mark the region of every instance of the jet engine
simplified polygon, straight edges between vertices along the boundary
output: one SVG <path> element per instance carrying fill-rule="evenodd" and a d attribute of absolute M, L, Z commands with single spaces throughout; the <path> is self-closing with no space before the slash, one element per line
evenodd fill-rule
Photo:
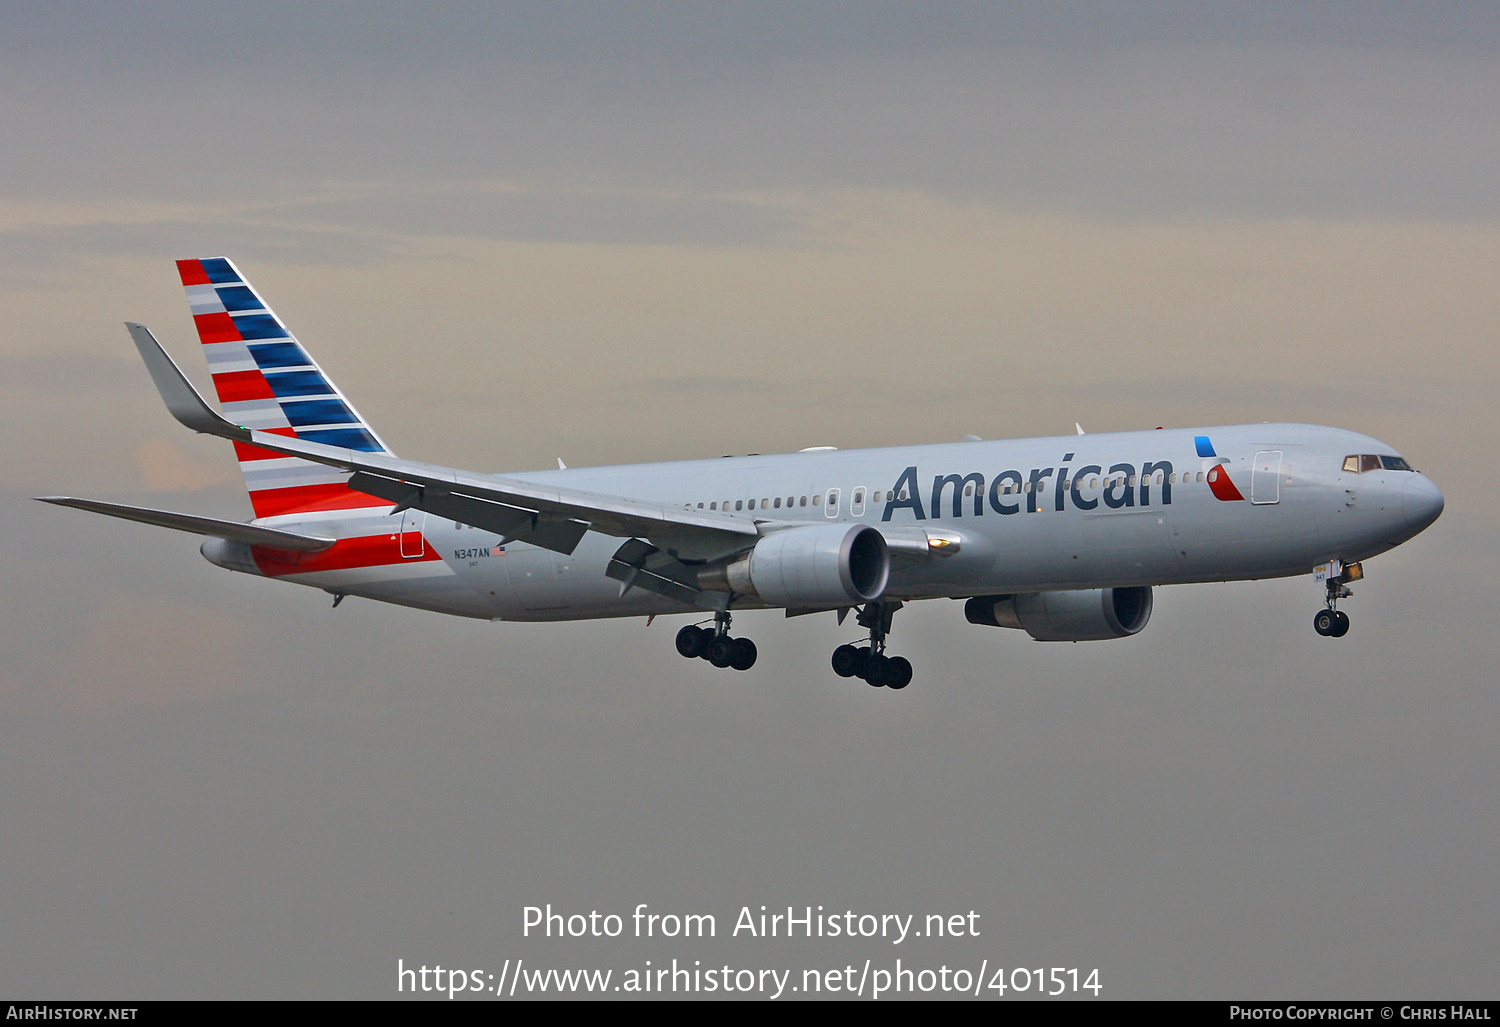
<path fill-rule="evenodd" d="M 1148 622 L 1154 605 L 1151 586 L 1136 587 L 1062 591 L 1008 595 L 976 596 L 966 601 L 965 616 L 971 623 L 1023 629 L 1034 639 L 1044 641 L 1082 641 L 1125 637 L 1139 632 Z"/>
<path fill-rule="evenodd" d="M 889 578 L 891 559 L 882 533 L 869 525 L 830 524 L 777 530 L 762 537 L 751 551 L 730 562 L 717 574 L 699 571 L 699 585 L 756 596 L 768 605 L 791 608 L 827 608 L 860 605 L 881 598 Z"/>

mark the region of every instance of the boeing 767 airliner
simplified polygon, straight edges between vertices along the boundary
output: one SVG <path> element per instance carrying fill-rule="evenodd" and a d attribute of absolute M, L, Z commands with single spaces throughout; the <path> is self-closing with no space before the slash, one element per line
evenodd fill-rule
<path fill-rule="evenodd" d="M 840 451 L 824 447 L 789 454 L 490 475 L 398 459 L 227 258 L 214 257 L 177 262 L 223 414 L 211 409 L 144 325 L 126 326 L 171 414 L 186 427 L 233 441 L 255 516 L 249 523 L 65 497 L 44 501 L 209 536 L 200 550 L 216 566 L 324 589 L 338 602 L 352 595 L 469 617 L 526 621 L 697 613 L 675 638 L 680 654 L 745 671 L 756 661 L 756 645 L 729 633 L 734 610 L 780 608 L 788 615 L 853 611 L 865 637 L 834 650 L 833 670 L 876 686 L 903 688 L 913 677 L 910 661 L 885 653 L 893 616 L 907 602 L 933 598 L 965 599 L 964 614 L 974 624 L 1019 628 L 1038 640 L 1093 640 L 1131 636 L 1147 625 L 1155 585 L 1312 574 L 1324 591 L 1313 625 L 1319 635 L 1342 637 L 1350 619 L 1338 606 L 1368 559 L 1415 536 L 1440 516 L 1443 494 L 1388 444 L 1350 431 L 1303 424 L 1258 424 Z"/>

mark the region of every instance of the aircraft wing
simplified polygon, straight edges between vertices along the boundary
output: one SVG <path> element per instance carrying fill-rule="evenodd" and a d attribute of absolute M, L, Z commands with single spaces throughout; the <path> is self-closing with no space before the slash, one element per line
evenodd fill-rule
<path fill-rule="evenodd" d="M 350 488 L 391 501 L 398 509 L 417 508 L 562 553 L 571 553 L 588 530 L 624 538 L 641 537 L 663 542 L 686 558 L 707 559 L 747 549 L 760 534 L 754 522 L 726 514 L 679 509 L 661 504 L 403 460 L 388 453 L 361 452 L 234 425 L 209 406 L 145 326 L 127 322 L 127 328 L 171 414 L 187 428 L 351 472 Z"/>

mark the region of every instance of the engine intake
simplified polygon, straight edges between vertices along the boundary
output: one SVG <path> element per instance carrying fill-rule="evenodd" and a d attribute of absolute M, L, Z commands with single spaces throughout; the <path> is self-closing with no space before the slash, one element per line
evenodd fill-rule
<path fill-rule="evenodd" d="M 1148 623 L 1153 607 L 1153 594 L 1150 586 L 1129 587 L 972 597 L 965 604 L 965 616 L 971 623 L 1023 629 L 1034 639 L 1044 641 L 1080 641 L 1127 637 L 1140 631 Z"/>

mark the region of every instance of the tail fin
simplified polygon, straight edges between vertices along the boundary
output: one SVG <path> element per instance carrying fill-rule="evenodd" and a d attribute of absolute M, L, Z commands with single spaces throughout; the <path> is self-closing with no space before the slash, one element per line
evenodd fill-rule
<path fill-rule="evenodd" d="M 228 258 L 214 257 L 176 261 L 224 415 L 236 425 L 364 452 L 389 453 L 388 449 Z M 346 486 L 346 472 L 237 442 L 233 443 L 257 519 L 316 510 L 341 510 L 390 505 Z"/>

